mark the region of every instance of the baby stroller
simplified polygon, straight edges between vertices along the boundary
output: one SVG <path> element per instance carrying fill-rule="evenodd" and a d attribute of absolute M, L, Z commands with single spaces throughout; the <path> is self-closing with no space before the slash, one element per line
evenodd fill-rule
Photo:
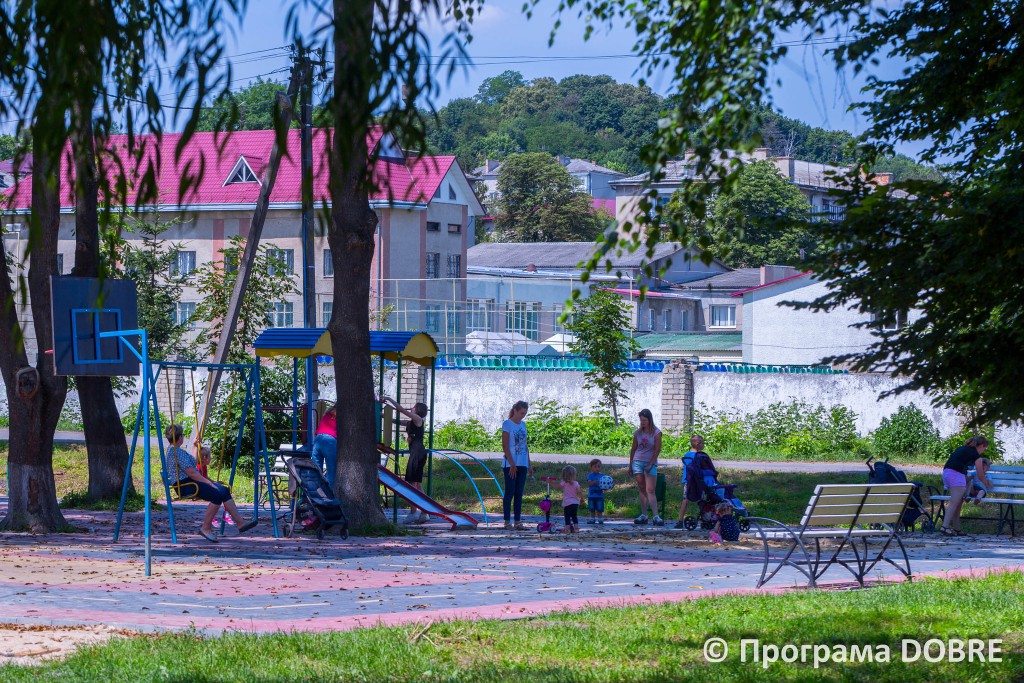
<path fill-rule="evenodd" d="M 922 493 L 923 484 L 919 482 L 909 482 L 915 486 L 907 507 L 900 522 L 900 527 L 911 532 L 920 518 L 921 530 L 925 532 L 935 531 L 935 521 L 925 509 Z M 869 470 L 869 484 L 908 483 L 907 475 L 902 471 L 889 464 L 889 458 L 872 463 L 875 456 L 871 456 L 865 463 Z"/>
<path fill-rule="evenodd" d="M 325 534 L 331 527 L 340 526 L 340 537 L 345 540 L 348 536 L 348 521 L 341 507 L 340 501 L 335 496 L 319 467 L 308 455 L 297 455 L 287 459 L 286 464 L 289 474 L 289 487 L 294 491 L 292 500 L 291 521 L 284 524 L 284 536 L 291 537 L 297 528 L 315 531 L 318 539 L 323 539 Z"/>
<path fill-rule="evenodd" d="M 718 480 L 718 473 L 709 456 L 703 452 L 698 452 L 686 465 L 686 499 L 697 503 L 699 512 L 697 516 L 686 516 L 683 521 L 686 530 L 695 530 L 699 524 L 703 529 L 709 530 L 714 528 L 719 518 L 714 508 L 723 501 L 728 501 L 731 505 L 741 531 L 745 532 L 749 530 L 748 512 L 741 500 L 734 495 L 735 484 L 721 484 Z"/>

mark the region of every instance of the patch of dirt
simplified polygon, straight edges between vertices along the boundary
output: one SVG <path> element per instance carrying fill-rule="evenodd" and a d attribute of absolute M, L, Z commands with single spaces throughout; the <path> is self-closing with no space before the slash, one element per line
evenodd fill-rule
<path fill-rule="evenodd" d="M 57 626 L 10 624 L 0 624 L 0 665 L 8 664 L 29 665 L 35 664 L 43 660 L 61 658 L 69 655 L 80 645 L 103 643 L 114 636 L 131 637 L 142 635 L 138 632 L 101 625 L 89 626 Z"/>

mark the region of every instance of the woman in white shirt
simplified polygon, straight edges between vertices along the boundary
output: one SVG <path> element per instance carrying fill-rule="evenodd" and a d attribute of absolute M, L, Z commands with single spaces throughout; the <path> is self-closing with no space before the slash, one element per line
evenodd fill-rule
<path fill-rule="evenodd" d="M 506 529 L 524 530 L 526 528 L 521 521 L 522 502 L 527 476 L 534 472 L 531 466 L 527 440 L 527 429 L 523 420 L 528 412 L 529 404 L 524 401 L 518 401 L 512 408 L 502 426 L 502 447 L 504 456 L 503 469 L 505 485 L 503 503 L 504 520 Z M 514 510 L 514 525 L 512 514 Z"/>

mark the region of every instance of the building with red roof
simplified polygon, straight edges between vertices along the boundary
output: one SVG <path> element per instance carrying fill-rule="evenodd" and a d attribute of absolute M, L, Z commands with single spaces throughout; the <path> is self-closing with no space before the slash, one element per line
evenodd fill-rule
<path fill-rule="evenodd" d="M 453 156 L 421 156 L 406 154 L 391 135 L 375 128 L 366 139 L 373 162 L 373 186 L 368 198 L 379 220 L 371 286 L 371 308 L 394 305 L 392 324 L 400 328 L 428 330 L 449 352 L 457 349 L 465 335 L 459 311 L 464 311 L 466 251 L 473 244 L 475 221 L 484 213 L 463 170 Z M 174 223 L 161 239 L 180 244 L 179 267 L 187 272 L 224 259 L 220 253 L 235 235 L 247 236 L 274 140 L 274 131 L 260 130 L 229 133 L 195 133 L 176 155 L 182 136 L 166 133 L 158 143 L 155 137 L 136 136 L 134 150 L 128 150 L 128 136 L 113 135 L 99 156 L 101 169 L 111 178 L 124 172 L 129 188 L 126 204 L 137 207 L 137 215 Z M 299 130 L 288 131 L 287 145 L 271 195 L 260 244 L 277 249 L 296 274 L 296 285 L 300 287 L 301 255 L 301 182 Z M 26 241 L 31 199 L 31 176 L 22 176 L 15 186 L 3 190 L 7 205 L 0 208 L 6 246 L 17 258 Z M 318 319 L 312 323 L 321 326 L 331 315 L 334 269 L 326 235 L 318 214 L 314 252 Z M 61 203 L 62 221 L 57 262 L 63 273 L 70 273 L 75 254 L 73 164 L 62 164 Z M 331 129 L 317 129 L 313 134 L 314 196 L 317 206 L 328 203 L 328 157 Z M 272 325 L 303 326 L 300 294 L 282 302 L 270 302 Z M 154 170 L 157 201 L 139 201 L 141 179 L 149 167 Z M 176 314 L 184 322 L 195 308 L 197 293 L 187 288 Z M 199 180 L 182 192 L 182 177 L 198 176 Z"/>

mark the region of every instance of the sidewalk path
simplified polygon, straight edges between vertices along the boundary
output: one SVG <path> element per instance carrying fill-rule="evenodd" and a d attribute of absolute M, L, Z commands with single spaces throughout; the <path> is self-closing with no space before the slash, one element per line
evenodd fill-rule
<path fill-rule="evenodd" d="M 339 540 L 333 535 L 321 542 L 311 537 L 273 539 L 265 523 L 243 538 L 229 535 L 214 545 L 195 535 L 203 505 L 179 504 L 179 545 L 170 544 L 166 516 L 155 514 L 153 577 L 144 578 L 140 513 L 127 515 L 121 543 L 111 543 L 113 513 L 65 512 L 68 522 L 89 531 L 48 535 L 0 534 L 0 622 L 34 625 L 96 625 L 137 630 L 196 629 L 211 633 L 232 630 L 257 632 L 342 630 L 365 626 L 422 623 L 440 619 L 520 618 L 562 610 L 680 601 L 724 593 L 752 593 L 761 567 L 761 547 L 750 541 L 712 547 L 703 533 L 637 528 L 621 522 L 569 536 L 506 531 L 493 527 L 455 534 L 440 525 L 428 525 L 423 536 Z M 983 536 L 949 539 L 935 535 L 913 534 L 906 540 L 915 576 L 953 576 L 998 569 L 1024 570 L 1024 540 Z M 833 588 L 846 589 L 853 585 L 841 567 L 833 567 L 825 577 Z M 773 593 L 793 586 L 796 574 L 790 571 L 769 584 Z M 899 576 L 889 567 L 877 573 L 889 580 Z M 0 498 L 0 516 L 7 502 Z"/>

